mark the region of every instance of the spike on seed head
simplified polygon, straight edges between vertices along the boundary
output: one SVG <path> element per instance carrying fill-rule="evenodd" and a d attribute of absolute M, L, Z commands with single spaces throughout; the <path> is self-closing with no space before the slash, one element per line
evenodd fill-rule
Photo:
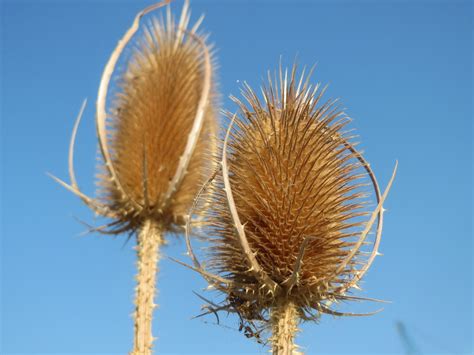
<path fill-rule="evenodd" d="M 354 287 L 373 261 L 379 244 L 382 224 L 381 207 L 393 179 L 382 197 L 374 175 L 364 158 L 356 150 L 346 129 L 349 119 L 332 100 L 322 103 L 323 90 L 309 85 L 309 75 L 297 81 L 295 65 L 289 75 L 280 68 L 278 80 L 270 77 L 267 85 L 262 88 L 262 101 L 247 84 L 243 91 L 244 100 L 234 99 L 239 108 L 238 113 L 228 116 L 232 119 L 223 144 L 221 174 L 217 175 L 205 200 L 210 208 L 205 213 L 211 246 L 207 255 L 211 270 L 232 282 L 230 286 L 213 282 L 216 278 L 205 276 L 220 290 L 226 293 L 228 306 L 249 321 L 262 320 L 276 304 L 291 304 L 300 318 L 308 319 L 322 312 L 334 314 L 325 302 L 341 300 L 349 288 Z M 377 219 L 374 248 L 363 268 L 358 265 L 363 254 L 359 252 Z M 372 182 L 379 205 L 371 214 L 365 208 L 367 196 L 364 190 L 368 177 Z M 196 266 L 200 266 L 190 251 Z M 372 215 L 368 222 L 364 217 Z"/>

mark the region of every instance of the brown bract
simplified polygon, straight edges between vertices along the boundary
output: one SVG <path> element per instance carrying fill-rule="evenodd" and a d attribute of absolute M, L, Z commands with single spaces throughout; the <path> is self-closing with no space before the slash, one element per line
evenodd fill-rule
<path fill-rule="evenodd" d="M 349 119 L 334 101 L 322 102 L 323 89 L 318 86 L 312 87 L 309 82 L 310 75 L 296 79 L 296 66 L 290 73 L 279 71 L 279 79 L 268 77 L 268 84 L 262 90 L 263 98 L 259 98 L 247 84 L 243 91 L 244 100 L 234 99 L 240 109 L 233 115 L 229 114 L 231 122 L 223 143 L 221 168 L 203 189 L 193 211 L 205 214 L 206 230 L 211 245 L 206 250 L 206 271 L 189 248 L 194 266 L 213 286 L 224 293 L 226 298 L 223 305 L 211 307 L 213 311 L 224 309 L 237 312 L 243 320 L 267 322 L 269 310 L 284 303 L 293 306 L 301 319 L 314 319 L 321 313 L 344 315 L 329 308 L 330 304 L 339 300 L 358 299 L 347 294 L 367 271 L 377 253 L 381 235 L 383 212 L 382 205 L 393 179 L 382 197 L 371 168 L 355 147 L 354 138 L 347 130 Z M 368 211 L 369 196 L 367 187 L 374 186 L 377 205 L 374 211 Z M 372 241 L 373 249 L 366 254 L 361 250 L 368 242 L 368 234 L 374 227 L 377 236 Z M 200 201 L 204 201 L 211 207 L 204 212 L 200 210 Z M 193 226 L 190 220 L 187 231 Z"/>

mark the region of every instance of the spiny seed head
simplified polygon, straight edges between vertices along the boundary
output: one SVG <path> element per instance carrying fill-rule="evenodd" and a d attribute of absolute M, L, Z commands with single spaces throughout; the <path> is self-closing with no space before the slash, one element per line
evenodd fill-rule
<path fill-rule="evenodd" d="M 350 120 L 333 101 L 320 102 L 324 90 L 311 86 L 304 74 L 297 81 L 295 65 L 290 75 L 280 69 L 278 80 L 269 76 L 267 85 L 262 89 L 263 100 L 247 85 L 243 91 L 244 101 L 234 99 L 240 109 L 235 115 L 229 114 L 232 121 L 223 145 L 222 169 L 213 182 L 213 187 L 204 199 L 210 208 L 206 211 L 207 231 L 211 244 L 207 251 L 207 265 L 218 277 L 206 276 L 217 288 L 226 294 L 227 309 L 237 311 L 244 320 L 263 320 L 273 305 L 287 302 L 295 305 L 301 317 L 307 319 L 322 312 L 338 314 L 327 307 L 327 302 L 348 299 L 346 289 L 356 285 L 363 254 L 359 250 L 365 243 L 356 243 L 364 228 L 368 226 L 366 205 L 369 201 L 366 188 L 371 172 L 362 157 L 356 150 L 346 127 Z"/>
<path fill-rule="evenodd" d="M 215 102 L 215 95 L 211 92 L 204 108 L 202 126 L 198 134 L 195 146 L 185 155 L 196 119 L 202 98 L 205 93 L 206 67 L 211 64 L 203 36 L 196 33 L 196 28 L 186 30 L 190 15 L 185 3 L 179 24 L 175 23 L 168 6 L 167 20 L 153 19 L 143 30 L 119 79 L 107 124 L 108 147 L 111 159 L 101 169 L 98 182 L 101 199 L 115 215 L 119 225 L 130 230 L 139 226 L 144 218 L 154 218 L 169 231 L 177 223 L 181 223 L 192 202 L 197 191 L 212 164 L 211 154 L 215 145 L 214 134 L 217 128 Z M 181 179 L 174 180 L 179 168 L 183 170 Z M 107 164 L 112 164 L 115 176 L 111 174 Z"/>

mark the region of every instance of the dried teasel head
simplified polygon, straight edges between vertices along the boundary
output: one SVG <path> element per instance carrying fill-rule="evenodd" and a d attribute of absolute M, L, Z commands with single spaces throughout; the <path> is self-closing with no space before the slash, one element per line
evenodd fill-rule
<path fill-rule="evenodd" d="M 347 129 L 349 119 L 334 101 L 321 102 L 324 89 L 309 84 L 310 75 L 297 78 L 295 65 L 290 74 L 280 68 L 278 80 L 269 74 L 268 84 L 262 88 L 263 100 L 247 85 L 243 91 L 244 101 L 234 99 L 239 108 L 237 113 L 229 115 L 231 122 L 224 140 L 220 168 L 202 189 L 191 214 L 200 210 L 201 200 L 210 206 L 205 213 L 206 230 L 210 244 L 205 253 L 208 269 L 204 269 L 194 254 L 188 238 L 188 248 L 196 270 L 202 274 L 214 288 L 225 294 L 224 304 L 207 307 L 213 312 L 220 309 L 237 312 L 241 320 L 264 326 L 271 323 L 273 330 L 272 342 L 279 350 L 282 346 L 274 336 L 292 325 L 289 320 L 278 323 L 291 310 L 290 319 L 315 319 L 322 313 L 337 315 L 350 315 L 330 309 L 330 304 L 340 300 L 361 299 L 348 295 L 349 290 L 355 287 L 373 262 L 379 246 L 383 220 L 383 202 L 393 180 L 393 176 L 384 194 L 380 193 L 377 181 L 369 165 L 355 147 L 354 138 Z M 368 211 L 367 205 L 370 201 L 366 190 L 371 184 L 374 189 L 378 204 L 373 211 Z M 368 233 L 376 229 L 371 252 L 363 251 L 369 242 Z M 189 233 L 193 224 L 191 219 L 186 227 Z"/>
<path fill-rule="evenodd" d="M 184 224 L 184 217 L 191 205 L 198 190 L 214 166 L 212 156 L 215 150 L 216 108 L 213 79 L 214 64 L 205 37 L 197 32 L 201 20 L 188 30 L 189 19 L 188 2 L 185 2 L 179 22 L 176 24 L 168 6 L 166 19 L 154 20 L 146 27 L 136 41 L 122 73 L 118 74 L 118 83 L 113 96 L 111 108 L 106 112 L 107 95 L 111 78 L 121 53 L 139 29 L 140 19 L 149 12 L 170 3 L 166 1 L 149 7 L 138 14 L 132 26 L 125 34 L 112 54 L 103 73 L 97 101 L 97 127 L 100 148 L 104 163 L 99 174 L 99 199 L 92 199 L 80 191 L 75 178 L 73 164 L 74 141 L 84 105 L 74 127 L 69 156 L 71 185 L 55 179 L 81 197 L 83 201 L 99 215 L 111 218 L 112 222 L 102 227 L 92 229 L 103 233 L 116 234 L 126 232 L 137 235 L 137 281 L 134 318 L 134 344 L 131 354 L 150 355 L 153 347 L 152 325 L 157 268 L 160 247 L 164 242 L 163 233 L 175 231 Z"/>
<path fill-rule="evenodd" d="M 215 133 L 217 129 L 215 84 L 213 71 L 215 66 L 210 47 L 206 44 L 206 37 L 197 33 L 202 17 L 192 28 L 188 29 L 190 15 L 188 1 L 185 2 L 179 22 L 176 23 L 168 7 L 165 19 L 152 18 L 135 41 L 129 58 L 122 73 L 117 74 L 117 84 L 111 99 L 111 108 L 106 113 L 106 104 L 111 78 L 121 54 L 139 29 L 139 22 L 144 15 L 170 2 L 165 1 L 145 9 L 137 15 L 132 26 L 126 33 L 112 54 L 102 76 L 97 103 L 97 128 L 100 148 L 104 162 L 98 173 L 99 199 L 93 199 L 83 194 L 79 189 L 74 175 L 73 160 L 74 142 L 83 107 L 74 127 L 70 150 L 70 170 L 71 186 L 57 180 L 78 195 L 98 214 L 114 219 L 109 225 L 94 229 L 100 232 L 115 234 L 126 232 L 134 233 L 146 220 L 156 220 L 164 231 L 176 231 L 176 227 L 184 223 L 183 217 L 188 210 L 198 189 L 212 170 L 212 153 L 216 150 Z"/>

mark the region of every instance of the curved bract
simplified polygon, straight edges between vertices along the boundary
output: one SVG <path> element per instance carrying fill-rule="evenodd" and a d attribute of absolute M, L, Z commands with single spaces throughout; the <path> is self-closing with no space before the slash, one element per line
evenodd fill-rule
<path fill-rule="evenodd" d="M 206 253 L 208 269 L 204 270 L 194 254 L 188 238 L 188 247 L 194 262 L 194 269 L 200 271 L 210 284 L 225 294 L 226 299 L 220 308 L 236 312 L 246 321 L 260 321 L 265 324 L 274 307 L 292 306 L 277 310 L 283 312 L 291 308 L 301 319 L 312 319 L 320 313 L 347 315 L 330 309 L 329 305 L 340 300 L 359 299 L 346 293 L 354 287 L 371 265 L 377 253 L 382 231 L 383 203 L 393 181 L 393 175 L 384 194 L 380 192 L 377 181 L 369 165 L 355 147 L 354 136 L 349 135 L 346 127 L 350 120 L 333 101 L 322 102 L 323 89 L 309 85 L 309 75 L 296 79 L 296 66 L 290 74 L 280 69 L 278 80 L 269 76 L 267 85 L 262 89 L 263 99 L 259 98 L 247 84 L 243 91 L 244 101 L 233 98 L 239 107 L 238 113 L 229 116 L 231 121 L 224 140 L 220 169 L 199 195 L 195 207 L 190 213 L 204 213 L 205 228 L 211 244 Z M 373 211 L 368 210 L 370 184 L 374 188 L 377 205 Z M 369 231 L 376 230 L 372 251 L 366 252 Z M 209 209 L 201 211 L 199 200 L 205 201 Z M 186 230 L 189 234 L 192 223 L 190 219 Z"/>

